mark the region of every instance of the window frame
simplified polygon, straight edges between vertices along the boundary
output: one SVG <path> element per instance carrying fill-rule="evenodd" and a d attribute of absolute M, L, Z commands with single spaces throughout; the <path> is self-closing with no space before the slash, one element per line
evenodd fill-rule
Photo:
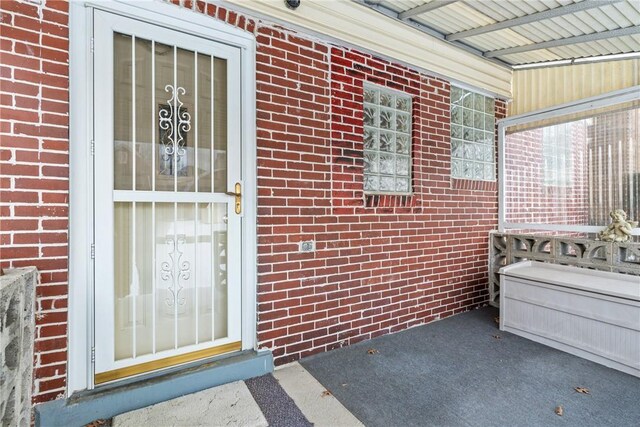
<path fill-rule="evenodd" d="M 498 131 L 498 231 L 502 233 L 512 229 L 522 229 L 552 231 L 595 233 L 601 230 L 603 226 L 571 225 L 528 223 L 511 223 L 506 221 L 505 201 L 506 187 L 504 176 L 506 161 L 504 153 L 507 128 L 550 119 L 560 116 L 575 114 L 585 112 L 628 102 L 640 101 L 640 85 L 630 87 L 559 105 L 505 118 L 497 121 Z M 632 230 L 632 235 L 640 235 L 640 227 Z"/>
<path fill-rule="evenodd" d="M 451 83 L 450 88 L 450 100 L 449 104 L 450 114 L 450 143 L 451 153 L 450 160 L 451 164 L 450 175 L 452 179 L 482 182 L 496 182 L 497 178 L 496 173 L 495 131 L 496 119 L 495 97 L 480 92 L 463 86 Z M 469 162 L 474 166 L 478 164 L 483 165 L 482 172 L 483 178 L 476 177 L 475 169 L 471 172 L 471 176 L 464 176 L 464 165 Z M 473 94 L 473 100 L 470 107 L 464 103 L 465 93 Z M 475 97 L 482 97 L 483 110 L 476 108 Z M 464 122 L 467 115 L 466 111 L 470 111 L 473 121 L 469 126 Z M 454 123 L 453 109 L 459 109 L 460 119 Z M 453 90 L 459 90 L 462 95 L 458 100 L 454 100 Z M 491 130 L 487 130 L 487 115 L 492 118 Z M 481 117 L 483 127 L 476 126 L 476 116 Z M 466 129 L 473 133 L 472 139 L 465 138 Z M 467 157 L 468 148 L 475 153 L 471 158 Z M 491 113 L 487 112 L 487 103 L 488 99 L 492 108 Z M 478 152 L 482 152 L 482 160 L 479 159 Z M 488 170 L 491 178 L 485 178 Z M 459 133 L 454 134 L 459 127 Z M 481 138 L 476 137 L 479 133 Z M 456 172 L 459 167 L 460 172 Z"/>
<path fill-rule="evenodd" d="M 409 196 L 413 195 L 413 135 L 414 96 L 406 92 L 364 81 L 363 86 L 363 99 L 362 103 L 363 121 L 363 192 L 365 196 Z M 408 157 L 408 168 L 407 175 L 398 175 L 394 169 L 394 174 L 383 174 L 379 171 L 370 174 L 365 171 L 366 157 L 367 151 L 375 153 L 379 155 L 386 152 L 379 149 L 369 149 L 365 148 L 365 135 L 368 129 L 374 129 L 378 132 L 392 132 L 394 135 L 394 145 L 398 134 L 405 134 L 408 138 L 407 144 L 408 148 L 407 153 L 398 153 L 397 148 L 387 153 L 394 155 L 394 164 L 397 168 L 397 156 Z M 393 129 L 386 129 L 377 124 L 373 126 L 365 124 L 365 108 L 368 106 L 374 106 L 378 108 L 388 108 L 393 109 L 394 113 L 400 112 L 407 113 L 409 117 L 408 129 L 407 133 Z M 408 181 L 408 191 L 398 191 L 366 190 L 366 183 L 367 175 L 380 177 L 385 176 L 392 176 L 394 179 L 394 184 L 397 178 L 406 178 Z M 379 98 L 376 103 L 365 102 L 365 91 L 368 89 L 375 90 L 380 94 L 384 93 L 409 99 L 409 105 L 408 110 L 403 110 L 396 107 L 388 107 L 380 104 Z M 377 160 L 379 166 L 380 162 Z"/>
<path fill-rule="evenodd" d="M 567 137 L 571 138 L 573 130 L 571 126 L 572 122 L 566 122 L 542 128 L 542 156 L 543 174 L 544 180 L 542 184 L 548 188 L 572 188 L 574 184 L 574 178 L 573 174 L 564 174 L 564 180 L 561 180 L 557 174 L 559 169 L 551 169 L 547 167 L 547 158 L 553 158 L 557 162 L 564 160 L 565 169 L 573 170 L 573 156 L 574 152 L 572 142 L 567 143 Z M 564 139 L 562 144 L 555 143 L 558 139 L 554 141 L 549 133 L 551 128 L 563 126 L 561 132 Z M 555 175 L 553 180 L 546 179 L 551 174 Z M 546 153 L 548 149 L 552 153 Z M 559 129 L 554 131 L 557 133 Z"/>

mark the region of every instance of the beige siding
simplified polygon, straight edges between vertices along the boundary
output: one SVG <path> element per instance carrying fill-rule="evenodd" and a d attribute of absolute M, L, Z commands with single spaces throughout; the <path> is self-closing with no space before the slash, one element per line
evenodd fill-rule
<path fill-rule="evenodd" d="M 511 70 L 483 59 L 436 38 L 425 34 L 405 24 L 393 20 L 378 12 L 349 0 L 310 0 L 302 1 L 300 7 L 294 11 L 288 9 L 282 0 L 226 0 L 242 9 L 260 16 L 270 17 L 278 22 L 287 22 L 312 31 L 396 60 L 427 70 L 447 78 L 452 79 L 507 98 L 511 96 Z"/>
<path fill-rule="evenodd" d="M 640 59 L 623 60 L 544 68 L 521 70 L 513 71 L 513 99 L 509 107 L 509 115 L 517 115 L 617 90 L 633 86 L 640 85 Z"/>

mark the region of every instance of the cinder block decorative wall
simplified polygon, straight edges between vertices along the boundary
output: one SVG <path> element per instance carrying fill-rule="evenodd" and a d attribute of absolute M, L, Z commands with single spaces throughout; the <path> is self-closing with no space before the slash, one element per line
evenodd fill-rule
<path fill-rule="evenodd" d="M 461 312 L 488 301 L 487 282 L 488 232 L 497 226 L 498 200 L 496 182 L 451 179 L 449 81 L 358 50 L 334 44 L 219 7 L 217 3 L 185 1 L 175 5 L 203 13 L 254 34 L 257 40 L 258 274 L 258 345 L 272 349 L 277 365 Z M 62 1 L 44 0 L 38 4 L 26 2 L 1 2 L 1 116 L 0 241 L 2 267 L 36 265 L 42 273 L 42 282 L 37 289 L 37 335 L 35 347 L 35 402 L 61 397 L 66 389 L 68 185 L 68 4 Z M 363 189 L 363 82 L 370 82 L 413 95 L 412 168 L 412 196 L 365 196 Z M 299 253 L 299 241 L 316 240 L 316 252 Z M 505 103 L 497 100 L 495 114 L 498 119 L 505 116 Z"/>
<path fill-rule="evenodd" d="M 489 257 L 489 304 L 498 307 L 500 303 L 500 277 L 499 270 L 503 267 L 522 261 L 534 261 L 573 266 L 588 269 L 640 276 L 640 243 L 636 241 L 622 243 L 597 241 L 593 238 L 579 237 L 560 235 L 556 236 L 544 235 L 490 232 L 489 243 L 490 248 Z"/>

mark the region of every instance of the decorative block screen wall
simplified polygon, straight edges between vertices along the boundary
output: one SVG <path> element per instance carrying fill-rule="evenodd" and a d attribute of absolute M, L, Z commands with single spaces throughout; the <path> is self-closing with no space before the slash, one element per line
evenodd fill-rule
<path fill-rule="evenodd" d="M 184 1 L 181 5 L 248 31 L 256 36 L 258 202 L 258 345 L 271 348 L 278 364 L 461 312 L 488 301 L 486 234 L 497 226 L 497 183 L 451 179 L 450 114 L 450 82 L 367 53 L 322 41 L 219 7 L 218 3 Z M 45 401 L 64 394 L 66 380 L 68 140 L 67 3 L 49 0 L 39 6 L 24 2 L 1 2 L 2 24 L 2 129 L 1 228 L 2 267 L 35 264 L 42 272 L 42 284 L 38 286 L 35 401 Z M 368 82 L 412 95 L 412 191 L 410 195 L 365 195 L 363 189 L 363 84 Z M 298 253 L 299 241 L 316 240 L 316 252 Z M 505 117 L 505 102 L 495 102 L 496 119 Z"/>
<path fill-rule="evenodd" d="M 492 231 L 489 236 L 490 251 L 489 262 L 489 292 L 490 304 L 497 307 L 499 303 L 500 293 L 500 278 L 498 273 L 501 267 L 526 260 L 545 262 L 627 274 L 640 275 L 640 243 L 636 242 L 626 243 L 617 243 L 597 241 L 592 239 L 562 236 L 549 236 L 525 234 L 497 233 Z"/>

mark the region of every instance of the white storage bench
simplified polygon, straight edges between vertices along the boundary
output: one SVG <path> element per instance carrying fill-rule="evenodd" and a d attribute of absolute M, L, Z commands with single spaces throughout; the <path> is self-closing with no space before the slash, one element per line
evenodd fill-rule
<path fill-rule="evenodd" d="M 532 261 L 526 261 L 504 267 L 500 271 L 500 330 L 507 331 L 636 376 L 640 378 L 640 277 Z"/>

